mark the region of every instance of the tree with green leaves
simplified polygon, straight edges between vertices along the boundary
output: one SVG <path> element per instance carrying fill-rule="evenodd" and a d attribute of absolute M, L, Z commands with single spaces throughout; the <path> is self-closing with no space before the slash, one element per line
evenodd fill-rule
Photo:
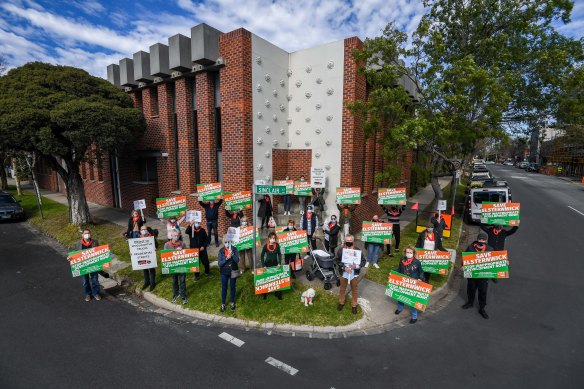
<path fill-rule="evenodd" d="M 91 219 L 85 195 L 83 182 L 80 173 L 80 164 L 88 159 L 87 155 L 89 150 L 93 150 L 96 156 L 115 150 L 139 140 L 145 129 L 145 121 L 142 113 L 134 107 L 130 97 L 103 79 L 92 76 L 80 69 L 35 62 L 10 70 L 0 81 L 0 148 L 37 154 L 47 159 L 66 184 L 69 209 L 70 222 L 75 225 L 90 223 Z"/>
<path fill-rule="evenodd" d="M 477 150 L 478 141 L 485 139 L 503 139 L 509 129 L 523 129 L 545 121 L 557 107 L 562 79 L 582 57 L 582 42 L 562 36 L 554 27 L 555 21 L 568 22 L 572 6 L 569 0 L 518 0 L 514 1 L 480 0 L 431 0 L 423 2 L 429 11 L 421 20 L 414 34 L 410 38 L 392 24 L 387 25 L 381 36 L 366 40 L 363 49 L 353 53 L 372 89 L 367 100 L 348 105 L 351 110 L 365 118 L 364 128 L 367 135 L 382 130 L 389 158 L 400 150 L 416 148 L 430 157 L 431 181 L 437 200 L 443 196 L 437 179 L 441 176 L 452 174 L 459 165 L 458 160 L 468 161 Z M 397 88 L 400 79 L 408 79 L 421 97 L 415 106 L 404 89 Z"/>

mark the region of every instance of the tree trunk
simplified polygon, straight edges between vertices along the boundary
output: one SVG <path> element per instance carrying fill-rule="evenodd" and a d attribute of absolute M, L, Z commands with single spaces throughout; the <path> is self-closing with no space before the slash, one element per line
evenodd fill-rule
<path fill-rule="evenodd" d="M 33 186 L 36 196 L 37 200 L 37 204 L 41 215 L 41 218 L 44 219 L 44 215 L 42 205 L 42 197 L 40 193 L 40 189 L 37 181 L 35 169 L 37 158 L 36 153 L 32 152 L 33 153 L 26 153 L 25 160 L 28 166 L 31 175 Z"/>
<path fill-rule="evenodd" d="M 2 161 L 0 168 L 0 189 L 3 190 L 7 190 L 8 186 L 7 178 L 6 169 L 3 158 Z"/>
<path fill-rule="evenodd" d="M 430 182 L 435 195 L 434 200 L 434 209 L 436 208 L 439 200 L 441 200 L 443 196 L 443 192 L 439 182 L 440 173 L 439 175 L 440 164 L 439 163 L 440 157 L 434 154 L 433 153 L 431 164 L 431 175 Z"/>
<path fill-rule="evenodd" d="M 18 196 L 22 196 L 22 191 L 21 184 L 19 176 L 17 169 L 16 160 L 15 158 L 12 158 L 12 166 L 15 182 Z"/>
<path fill-rule="evenodd" d="M 71 224 L 80 226 L 91 223 L 91 217 L 84 190 L 84 185 L 78 169 L 68 166 L 69 171 L 65 179 L 67 187 L 67 197 L 69 205 L 69 217 Z"/>

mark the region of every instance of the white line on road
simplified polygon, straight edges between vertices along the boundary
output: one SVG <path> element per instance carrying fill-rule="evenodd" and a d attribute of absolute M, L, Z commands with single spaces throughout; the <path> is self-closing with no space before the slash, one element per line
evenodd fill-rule
<path fill-rule="evenodd" d="M 293 376 L 297 374 L 298 370 L 278 360 L 271 357 L 269 357 L 264 361 L 267 363 L 289 374 Z"/>
<path fill-rule="evenodd" d="M 583 213 L 576 209 L 570 206 L 567 207 L 575 211 L 583 216 L 584 216 L 584 213 Z"/>
<path fill-rule="evenodd" d="M 245 343 L 245 342 L 237 338 L 236 338 L 229 334 L 225 332 L 222 333 L 217 336 L 231 343 L 236 346 L 239 347 L 243 346 Z"/>

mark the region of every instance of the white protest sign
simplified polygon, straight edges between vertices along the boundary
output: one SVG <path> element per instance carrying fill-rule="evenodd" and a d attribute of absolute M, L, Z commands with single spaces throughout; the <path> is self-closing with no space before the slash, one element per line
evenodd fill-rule
<path fill-rule="evenodd" d="M 229 227 L 226 236 L 226 240 L 231 242 L 234 243 L 239 243 L 240 229 L 239 227 Z"/>
<path fill-rule="evenodd" d="M 128 239 L 133 270 L 140 270 L 154 268 L 157 266 L 157 261 L 155 244 L 154 237 L 142 238 Z"/>
<path fill-rule="evenodd" d="M 445 211 L 447 208 L 447 200 L 438 200 L 437 209 L 439 211 Z"/>
<path fill-rule="evenodd" d="M 313 167 L 311 170 L 311 187 L 314 188 L 325 188 L 326 178 L 325 170 L 326 169 L 322 168 Z"/>
<path fill-rule="evenodd" d="M 136 210 L 139 210 L 146 209 L 146 203 L 144 199 L 140 200 L 136 200 L 133 202 L 135 211 Z"/>
<path fill-rule="evenodd" d="M 186 213 L 186 222 L 201 222 L 202 220 L 202 213 L 201 211 L 193 210 L 188 210 Z"/>
<path fill-rule="evenodd" d="M 361 258 L 361 254 L 362 254 L 360 250 L 356 250 L 344 248 L 342 250 L 342 256 L 341 260 L 343 264 L 344 264 L 348 267 L 354 264 L 356 269 L 360 268 Z M 343 278 L 349 279 L 353 278 L 353 270 L 351 273 L 343 272 Z"/>

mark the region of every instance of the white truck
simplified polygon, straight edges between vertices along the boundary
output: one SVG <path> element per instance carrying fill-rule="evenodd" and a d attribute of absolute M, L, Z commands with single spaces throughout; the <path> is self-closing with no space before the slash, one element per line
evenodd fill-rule
<path fill-rule="evenodd" d="M 467 193 L 466 216 L 468 223 L 480 223 L 481 207 L 482 202 L 493 202 L 500 203 L 511 202 L 511 193 L 510 189 L 505 181 L 487 181 L 480 187 L 470 188 Z"/>

